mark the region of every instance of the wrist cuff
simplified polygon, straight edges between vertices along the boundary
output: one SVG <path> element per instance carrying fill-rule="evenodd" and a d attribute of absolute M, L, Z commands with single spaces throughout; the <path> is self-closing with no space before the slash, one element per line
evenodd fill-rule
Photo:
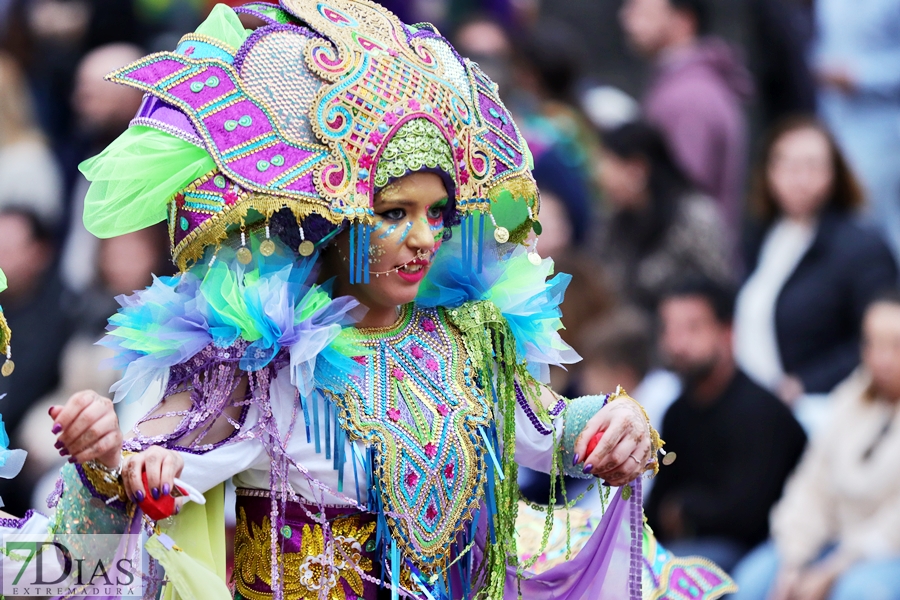
<path fill-rule="evenodd" d="M 573 464 L 575 443 L 578 437 L 584 429 L 587 423 L 607 402 L 608 394 L 598 396 L 584 396 L 570 400 L 564 412 L 564 427 L 562 443 L 564 472 L 567 476 L 584 479 L 593 477 L 583 473 L 581 466 Z"/>

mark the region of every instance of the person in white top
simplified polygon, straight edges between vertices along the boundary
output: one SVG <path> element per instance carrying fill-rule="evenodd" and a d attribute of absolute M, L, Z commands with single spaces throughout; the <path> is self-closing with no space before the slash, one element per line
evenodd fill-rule
<path fill-rule="evenodd" d="M 862 366 L 833 392 L 834 412 L 828 425 L 812 441 L 771 516 L 772 540 L 754 551 L 736 569 L 735 576 L 740 588 L 737 600 L 900 599 L 900 472 L 895 466 L 900 447 L 900 294 L 894 292 L 877 298 L 866 313 L 863 328 Z"/>

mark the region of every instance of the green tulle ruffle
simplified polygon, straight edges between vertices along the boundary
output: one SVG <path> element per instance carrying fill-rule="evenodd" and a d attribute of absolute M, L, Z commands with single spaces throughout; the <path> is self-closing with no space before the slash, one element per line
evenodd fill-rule
<path fill-rule="evenodd" d="M 81 163 L 79 168 L 91 184 L 85 199 L 84 224 L 90 232 L 100 238 L 108 238 L 136 231 L 163 221 L 167 218 L 167 203 L 174 195 L 195 180 L 213 170 L 216 166 L 211 156 L 202 148 L 164 132 L 146 126 L 132 126 L 100 154 Z M 216 39 L 236 52 L 250 35 L 232 9 L 224 5 L 217 5 L 197 30 L 197 34 Z"/>

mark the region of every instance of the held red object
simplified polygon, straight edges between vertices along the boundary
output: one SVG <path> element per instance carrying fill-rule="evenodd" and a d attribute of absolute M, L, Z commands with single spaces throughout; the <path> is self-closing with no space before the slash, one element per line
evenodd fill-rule
<path fill-rule="evenodd" d="M 146 472 L 142 472 L 142 481 L 146 498 L 141 502 L 138 505 L 144 513 L 154 521 L 158 521 L 166 518 L 175 513 L 175 497 L 178 495 L 187 496 L 188 492 L 178 486 L 174 486 L 173 494 L 161 495 L 159 499 L 155 499 L 151 496 Z"/>
<path fill-rule="evenodd" d="M 590 456 L 596 447 L 603 435 L 604 431 L 598 431 L 589 441 L 588 443 L 585 457 Z"/>

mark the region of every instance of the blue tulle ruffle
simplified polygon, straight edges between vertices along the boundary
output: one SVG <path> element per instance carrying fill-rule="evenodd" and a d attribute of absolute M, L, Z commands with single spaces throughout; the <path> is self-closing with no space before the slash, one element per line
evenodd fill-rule
<path fill-rule="evenodd" d="M 285 247 L 277 243 L 275 253 L 266 258 L 258 250 L 259 240 L 252 240 L 253 260 L 246 266 L 238 261 L 232 248 L 219 248 L 214 261 L 208 255 L 205 262 L 176 277 L 155 278 L 151 286 L 133 295 L 116 298 L 123 307 L 109 320 L 108 333 L 99 343 L 116 351 L 113 366 L 125 369 L 124 377 L 110 390 L 116 393 L 115 401 L 133 401 L 155 384 L 164 386 L 169 369 L 190 359 L 210 344 L 227 349 L 240 340 L 249 343 L 240 361 L 241 370 L 254 371 L 267 367 L 282 348 L 289 348 L 292 383 L 306 396 L 317 385 L 317 357 L 321 357 L 321 377 L 339 380 L 333 373 L 349 371 L 355 363 L 340 351 L 324 352 L 338 337 L 343 327 L 352 324 L 358 316 L 359 303 L 351 297 L 332 298 L 329 286 L 316 285 L 315 256 L 300 261 Z"/>
<path fill-rule="evenodd" d="M 557 333 L 562 327 L 560 305 L 572 276 L 559 274 L 549 279 L 553 272 L 553 261 L 545 258 L 540 265 L 531 264 L 524 247 L 517 247 L 509 256 L 498 256 L 493 250 L 485 252 L 481 271 L 473 264 L 468 265 L 461 258 L 460 242 L 453 238 L 441 247 L 421 287 L 416 301 L 419 305 L 429 307 L 441 306 L 451 308 L 472 301 L 491 301 L 505 317 L 515 338 L 518 360 L 527 362 L 529 371 L 541 381 L 549 381 L 549 365 L 561 366 L 579 361 L 580 357 Z"/>

